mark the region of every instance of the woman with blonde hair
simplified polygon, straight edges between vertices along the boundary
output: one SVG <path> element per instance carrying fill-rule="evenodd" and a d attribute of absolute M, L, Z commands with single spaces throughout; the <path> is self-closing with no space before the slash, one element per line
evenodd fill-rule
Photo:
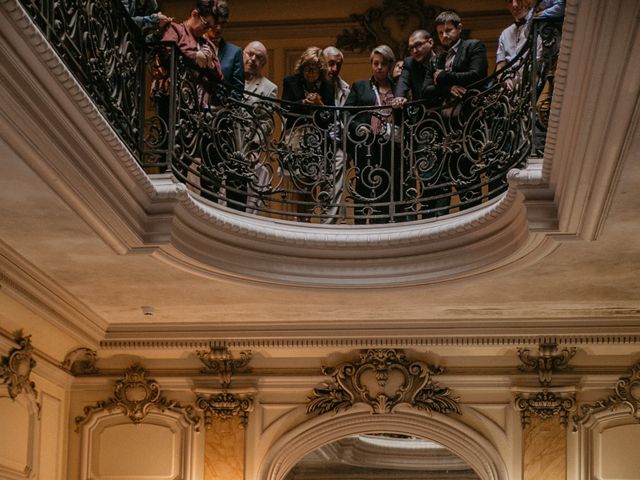
<path fill-rule="evenodd" d="M 369 79 L 354 82 L 344 106 L 372 107 L 389 105 L 389 108 L 359 110 L 352 115 L 348 123 L 349 141 L 349 151 L 354 163 L 355 184 L 354 204 L 359 205 L 356 209 L 356 223 L 385 223 L 390 220 L 379 217 L 391 214 L 388 203 L 399 197 L 401 175 L 399 152 L 394 146 L 394 127 L 392 103 L 394 98 L 395 82 L 391 77 L 396 58 L 392 49 L 386 45 L 380 45 L 371 51 L 370 58 L 372 75 Z M 380 218 L 364 218 L 373 215 Z"/>
<path fill-rule="evenodd" d="M 285 77 L 283 85 L 283 89 L 282 100 L 307 105 L 320 105 L 333 106 L 335 102 L 333 85 L 326 78 L 327 67 L 321 49 L 317 47 L 309 47 L 302 54 L 296 63 L 295 68 L 295 74 Z M 295 109 L 297 111 L 304 112 L 308 109 Z"/>

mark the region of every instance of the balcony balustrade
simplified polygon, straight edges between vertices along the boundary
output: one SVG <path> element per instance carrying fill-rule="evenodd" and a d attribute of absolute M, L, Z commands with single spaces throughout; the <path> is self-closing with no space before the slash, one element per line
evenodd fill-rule
<path fill-rule="evenodd" d="M 118 0 L 21 0 L 25 8 L 132 153 L 149 173 L 170 171 L 194 193 L 211 202 L 251 214 L 306 222 L 356 224 L 391 223 L 431 218 L 478 206 L 501 195 L 507 188 L 507 172 L 525 165 L 529 157 L 543 152 L 545 125 L 534 107 L 543 84 L 552 77 L 554 60 L 558 52 L 561 21 L 535 21 L 531 36 L 520 54 L 503 69 L 469 88 L 465 96 L 436 109 L 422 102 L 407 102 L 401 110 L 387 107 L 327 107 L 303 106 L 235 90 L 221 82 L 211 87 L 200 80 L 200 72 L 170 44 L 146 45 L 143 37 Z M 151 78 L 160 79 L 167 88 L 149 109 Z"/>

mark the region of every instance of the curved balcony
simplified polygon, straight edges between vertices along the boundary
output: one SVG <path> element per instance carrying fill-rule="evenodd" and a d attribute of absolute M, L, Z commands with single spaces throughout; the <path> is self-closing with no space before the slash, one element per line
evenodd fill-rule
<path fill-rule="evenodd" d="M 500 266 L 525 264 L 555 249 L 544 232 L 557 231 L 556 217 L 541 174 L 542 161 L 530 162 L 526 170 L 512 169 L 524 166 L 535 147 L 533 107 L 535 62 L 526 49 L 506 70 L 482 82 L 460 101 L 445 108 L 431 108 L 414 102 L 388 116 L 384 108 L 319 108 L 300 113 L 298 105 L 229 93 L 215 99 L 218 91 L 206 91 L 194 80 L 192 68 L 171 48 L 167 72 L 170 86 L 168 114 L 145 117 L 146 82 L 159 47 L 166 53 L 168 46 L 145 47 L 117 1 L 93 8 L 94 0 L 61 11 L 62 2 L 49 9 L 25 0 L 49 47 L 53 47 L 67 66 L 51 68 L 59 84 L 68 89 L 95 130 L 86 133 L 96 145 L 94 159 L 106 159 L 109 168 L 94 168 L 90 178 L 74 177 L 77 183 L 63 190 L 70 198 L 81 183 L 95 204 L 83 211 L 87 221 L 118 253 L 141 252 L 199 274 L 299 285 L 359 286 L 427 283 L 492 271 Z M 30 42 L 39 41 L 16 11 L 11 15 L 22 24 Z M 55 63 L 44 46 L 33 44 L 46 63 Z M 367 117 L 377 115 L 383 128 L 374 132 Z M 529 190 L 534 201 L 525 207 L 522 192 Z M 145 175 L 134 161 L 149 173 L 173 172 L 172 176 Z M 54 27 L 70 32 L 53 41 Z M 82 36 L 80 26 L 95 22 L 108 27 L 91 26 Z M 88 84 L 85 98 L 73 83 Z M 120 196 L 102 193 L 117 190 Z M 104 209 L 105 197 L 111 205 Z"/>
<path fill-rule="evenodd" d="M 168 169 L 194 193 L 216 204 L 267 217 L 310 222 L 360 224 L 394 223 L 438 217 L 482 204 L 503 194 L 507 187 L 507 175 L 510 169 L 523 167 L 533 150 L 536 121 L 534 111 L 538 74 L 557 52 L 558 29 L 541 29 L 547 58 L 540 69 L 530 52 L 536 28 L 520 55 L 502 70 L 472 86 L 464 97 L 442 107 L 431 108 L 423 102 L 413 102 L 398 110 L 381 107 L 325 107 L 303 106 L 232 90 L 220 82 L 212 88 L 201 80 L 201 73 L 172 46 L 145 47 L 141 33 L 127 15 L 119 1 L 51 2 L 43 0 L 23 0 L 23 4 L 140 163 L 151 172 Z M 145 118 L 145 98 L 157 97 L 160 89 L 162 97 L 154 103 L 157 115 Z M 155 79 L 151 96 L 146 88 L 149 75 Z"/>

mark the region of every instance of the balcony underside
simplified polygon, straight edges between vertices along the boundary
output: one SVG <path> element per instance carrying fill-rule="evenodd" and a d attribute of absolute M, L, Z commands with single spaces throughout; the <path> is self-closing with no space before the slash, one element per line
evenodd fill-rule
<path fill-rule="evenodd" d="M 62 307 L 74 310 L 67 322 L 89 325 L 92 339 L 113 324 L 145 324 L 141 306 L 155 307 L 153 321 L 170 325 L 216 322 L 232 326 L 238 322 L 289 322 L 327 318 L 356 325 L 393 320 L 435 325 L 447 319 L 465 329 L 467 311 L 483 311 L 497 322 L 494 334 L 499 334 L 502 318 L 514 335 L 531 317 L 566 318 L 570 324 L 555 327 L 557 333 L 595 308 L 619 323 L 621 334 L 637 323 L 637 276 L 630 264 L 640 262 L 640 247 L 628 241 L 639 229 L 630 225 L 640 204 L 623 193 L 638 184 L 638 166 L 629 160 L 638 146 L 638 67 L 626 61 L 633 52 L 640 53 L 632 18 L 621 19 L 603 3 L 568 2 L 563 50 L 560 57 L 550 134 L 545 158 L 511 174 L 509 192 L 495 200 L 451 216 L 396 225 L 338 225 L 298 224 L 247 215 L 204 201 L 167 177 L 146 175 L 14 0 L 2 1 L 2 63 L 0 69 L 3 127 L 2 141 L 2 237 L 3 285 L 10 296 L 27 295 L 24 285 L 36 279 Z M 589 33 L 615 24 L 621 33 L 603 44 Z M 607 65 L 592 63 L 596 43 Z M 596 324 L 584 328 L 585 333 L 598 331 Z M 397 289 L 363 289 L 388 286 L 405 287 Z M 327 287 L 319 290 L 298 289 L 307 286 Z"/>

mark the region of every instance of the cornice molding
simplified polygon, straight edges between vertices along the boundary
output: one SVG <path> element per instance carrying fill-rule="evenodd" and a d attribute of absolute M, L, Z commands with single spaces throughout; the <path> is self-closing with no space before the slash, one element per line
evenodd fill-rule
<path fill-rule="evenodd" d="M 20 256 L 17 252 L 0 239 L 0 290 L 16 300 L 71 337 L 82 343 L 87 343 L 95 347 L 99 340 L 103 338 L 107 328 L 107 323 L 88 307 L 63 288 L 53 279 Z"/>
<path fill-rule="evenodd" d="M 363 337 L 343 336 L 327 337 L 328 331 L 322 332 L 310 332 L 302 338 L 298 331 L 297 336 L 284 336 L 268 338 L 260 337 L 251 337 L 251 332 L 247 332 L 246 337 L 219 336 L 217 341 L 211 336 L 200 339 L 166 338 L 166 333 L 157 332 L 154 339 L 126 338 L 112 339 L 108 338 L 100 342 L 100 348 L 105 350 L 134 349 L 144 350 L 149 349 L 183 349 L 206 348 L 213 344 L 219 344 L 231 348 L 376 348 L 401 348 L 442 346 L 457 347 L 536 346 L 542 343 L 555 343 L 572 346 L 587 345 L 640 345 L 640 335 L 629 334 L 585 335 L 512 335 L 506 334 L 494 336 L 470 333 L 465 335 L 435 336 L 426 335 L 413 337 L 403 336 L 394 338 L 382 335 L 378 337 Z"/>

